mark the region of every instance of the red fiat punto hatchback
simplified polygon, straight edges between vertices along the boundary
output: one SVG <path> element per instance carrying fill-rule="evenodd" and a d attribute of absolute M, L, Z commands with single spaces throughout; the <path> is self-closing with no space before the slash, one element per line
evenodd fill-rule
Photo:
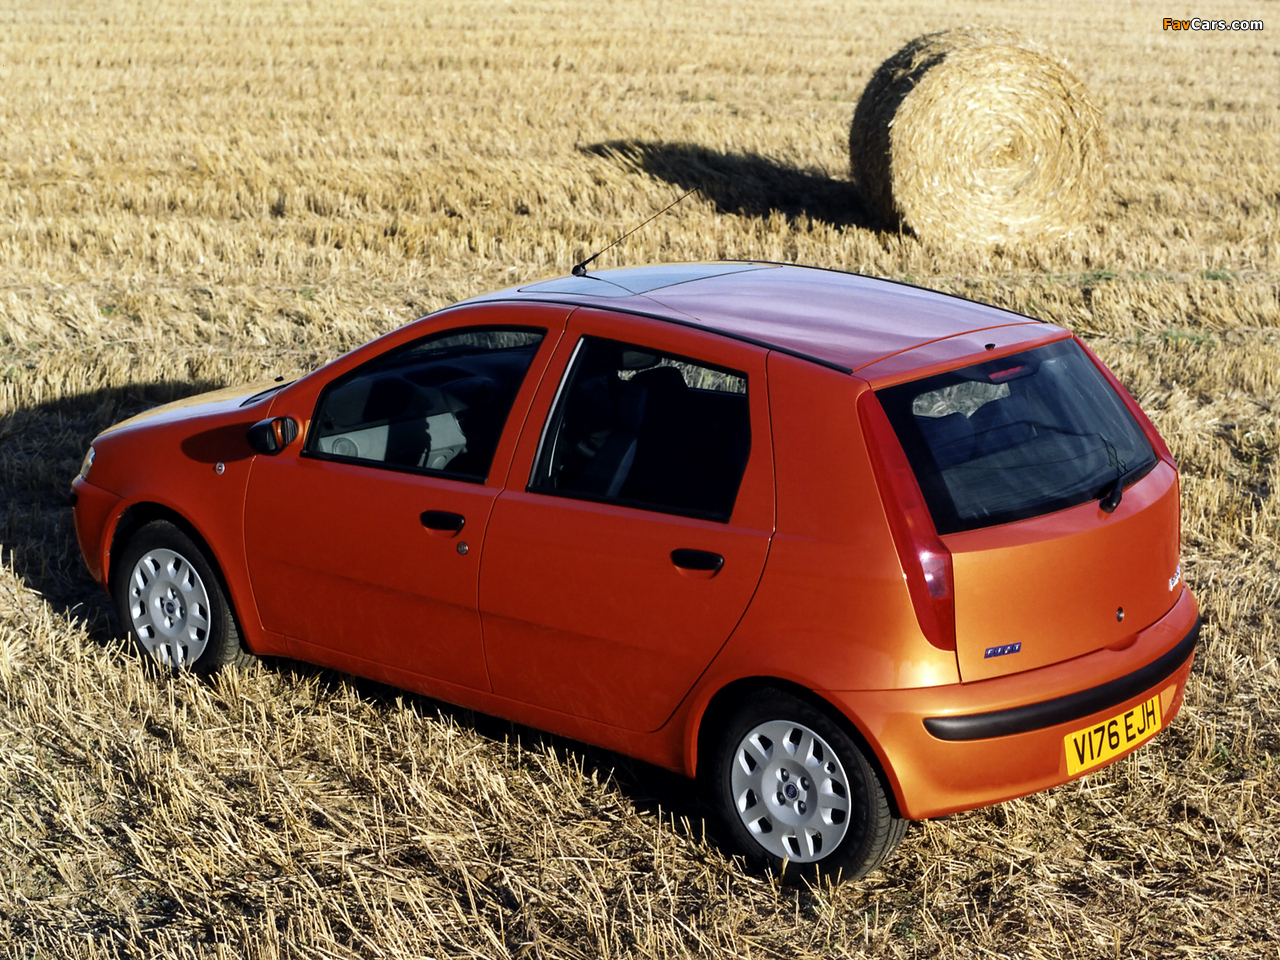
<path fill-rule="evenodd" d="M 283 655 L 338 668 L 619 751 L 701 779 L 741 853 L 786 874 L 860 876 L 879 864 L 902 837 L 907 821 L 998 802 L 1058 784 L 1126 755 L 1166 726 L 1180 707 L 1198 634 L 1198 609 L 1180 574 L 1178 473 L 1166 445 L 1124 388 L 1069 330 L 981 304 L 884 280 L 772 263 L 726 262 L 611 270 L 541 282 L 464 302 L 398 329 L 290 384 L 229 389 L 157 408 L 98 436 L 74 485 L 76 528 L 85 559 L 142 649 L 173 666 L 209 672 L 252 653 Z"/>

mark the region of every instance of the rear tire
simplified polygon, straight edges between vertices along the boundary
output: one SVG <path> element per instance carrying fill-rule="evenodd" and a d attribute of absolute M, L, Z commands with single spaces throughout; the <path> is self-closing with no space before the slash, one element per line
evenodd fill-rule
<path fill-rule="evenodd" d="M 245 666 L 254 658 L 242 645 L 234 614 L 213 564 L 185 532 L 169 521 L 157 520 L 142 527 L 131 536 L 115 565 L 112 591 L 121 624 L 126 627 L 137 649 L 163 666 L 209 675 L 227 666 Z"/>
<path fill-rule="evenodd" d="M 815 880 L 820 876 L 848 880 L 859 879 L 881 865 L 903 839 L 909 822 L 895 814 L 883 781 L 860 747 L 835 721 L 812 705 L 780 691 L 771 690 L 755 695 L 729 718 L 712 760 L 708 788 L 731 841 L 748 862 L 781 876 L 784 881 Z"/>

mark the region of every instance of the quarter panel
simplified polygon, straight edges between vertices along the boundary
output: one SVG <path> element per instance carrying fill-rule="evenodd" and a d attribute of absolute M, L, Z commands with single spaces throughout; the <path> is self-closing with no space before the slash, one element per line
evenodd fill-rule
<path fill-rule="evenodd" d="M 715 661 L 705 680 L 716 688 L 742 677 L 775 676 L 813 689 L 891 689 L 953 683 L 959 680 L 954 653 L 933 648 L 919 628 L 868 456 L 856 409 L 858 395 L 869 387 L 862 380 L 775 352 L 767 358 L 773 435 L 778 523 L 761 583 L 741 624 Z"/>

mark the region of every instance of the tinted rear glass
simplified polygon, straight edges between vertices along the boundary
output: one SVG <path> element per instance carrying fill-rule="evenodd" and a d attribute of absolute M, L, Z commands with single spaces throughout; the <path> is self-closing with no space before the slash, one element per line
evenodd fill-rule
<path fill-rule="evenodd" d="M 1025 352 L 881 390 L 877 394 L 908 456 L 940 535 L 1032 517 L 1100 498 L 1119 480 L 1127 486 L 1156 464 L 1155 452 L 1126 406 L 1077 343 L 1067 340 Z"/>

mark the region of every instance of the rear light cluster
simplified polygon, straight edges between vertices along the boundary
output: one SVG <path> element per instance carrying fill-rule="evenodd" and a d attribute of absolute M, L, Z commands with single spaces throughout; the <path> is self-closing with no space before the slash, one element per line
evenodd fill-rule
<path fill-rule="evenodd" d="M 867 390 L 860 397 L 858 403 L 859 414 L 881 495 L 919 625 L 931 645 L 944 650 L 956 650 L 954 583 L 951 553 L 940 539 L 911 467 L 892 427 L 873 391 Z"/>
<path fill-rule="evenodd" d="M 918 554 L 928 592 L 931 599 L 935 600 L 944 599 L 950 595 L 951 559 L 944 546 L 943 553 L 933 553 L 926 549 L 922 549 Z"/>

